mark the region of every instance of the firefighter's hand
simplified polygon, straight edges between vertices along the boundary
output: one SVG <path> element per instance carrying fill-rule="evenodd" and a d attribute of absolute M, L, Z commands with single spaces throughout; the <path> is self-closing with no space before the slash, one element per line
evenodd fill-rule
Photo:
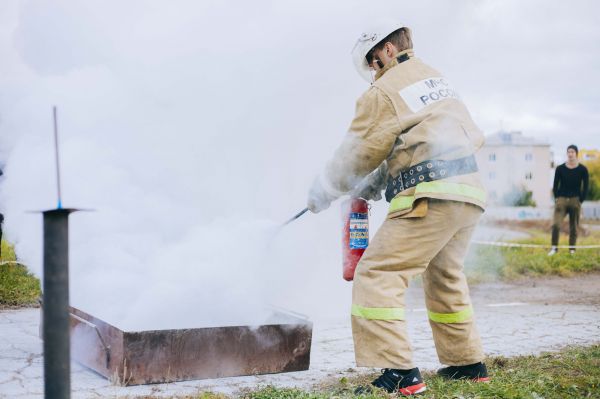
<path fill-rule="evenodd" d="M 352 198 L 362 198 L 368 201 L 371 200 L 378 201 L 382 199 L 382 191 L 386 185 L 387 173 L 388 169 L 385 161 L 378 168 L 362 179 L 350 194 Z"/>
<path fill-rule="evenodd" d="M 354 191 L 351 195 L 354 198 L 362 198 L 368 201 L 370 200 L 377 201 L 382 200 L 381 188 L 374 186 L 368 185 L 364 187 L 359 187 L 359 189 Z"/>
<path fill-rule="evenodd" d="M 317 178 L 313 183 L 312 187 L 309 191 L 307 205 L 308 209 L 313 213 L 317 213 L 329 208 L 331 202 L 335 200 L 337 197 L 332 195 L 325 190 L 319 178 Z"/>

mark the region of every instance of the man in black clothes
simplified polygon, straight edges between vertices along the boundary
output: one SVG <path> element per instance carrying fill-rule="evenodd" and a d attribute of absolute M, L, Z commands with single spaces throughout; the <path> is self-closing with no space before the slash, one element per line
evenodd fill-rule
<path fill-rule="evenodd" d="M 559 240 L 560 227 L 564 218 L 567 213 L 569 214 L 569 239 L 570 253 L 574 253 L 577 235 L 581 206 L 587 194 L 589 183 L 589 177 L 587 168 L 583 165 L 579 164 L 578 157 L 578 148 L 574 145 L 567 146 L 567 161 L 556 168 L 553 187 L 553 192 L 555 199 L 555 204 L 554 217 L 552 229 L 552 247 L 548 255 L 550 256 L 556 253 Z"/>

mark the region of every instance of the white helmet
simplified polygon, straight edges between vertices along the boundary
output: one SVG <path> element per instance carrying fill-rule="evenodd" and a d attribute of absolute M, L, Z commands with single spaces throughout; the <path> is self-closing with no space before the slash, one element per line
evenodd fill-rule
<path fill-rule="evenodd" d="M 355 45 L 352 51 L 352 56 L 354 64 L 359 74 L 366 80 L 371 83 L 373 79 L 372 71 L 371 67 L 367 64 L 366 56 L 371 49 L 372 49 L 391 33 L 403 27 L 403 25 L 396 21 L 390 20 L 381 22 L 362 33 Z"/>

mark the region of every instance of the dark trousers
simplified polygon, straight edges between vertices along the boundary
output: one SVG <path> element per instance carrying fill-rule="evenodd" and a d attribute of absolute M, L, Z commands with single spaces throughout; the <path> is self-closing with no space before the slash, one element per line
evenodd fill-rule
<path fill-rule="evenodd" d="M 552 245 L 557 247 L 559 240 L 560 228 L 566 214 L 569 214 L 569 246 L 576 246 L 577 236 L 577 231 L 579 223 L 581 204 L 578 197 L 558 197 L 556 200 L 554 214 L 552 229 Z"/>

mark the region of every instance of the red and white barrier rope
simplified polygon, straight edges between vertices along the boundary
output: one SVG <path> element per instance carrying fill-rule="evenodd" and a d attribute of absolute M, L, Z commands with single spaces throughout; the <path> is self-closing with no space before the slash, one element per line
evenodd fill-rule
<path fill-rule="evenodd" d="M 2 261 L 1 263 L 0 261 L 0 266 L 11 264 L 22 264 L 21 262 L 17 261 Z"/>
<path fill-rule="evenodd" d="M 504 247 L 527 248 L 541 248 L 550 249 L 552 245 L 536 244 L 525 244 L 505 242 L 491 241 L 486 241 L 474 240 L 470 242 L 477 245 L 495 246 L 498 247 Z M 578 245 L 574 246 L 564 245 L 559 245 L 555 247 L 558 249 L 595 249 L 600 248 L 600 245 Z"/>

